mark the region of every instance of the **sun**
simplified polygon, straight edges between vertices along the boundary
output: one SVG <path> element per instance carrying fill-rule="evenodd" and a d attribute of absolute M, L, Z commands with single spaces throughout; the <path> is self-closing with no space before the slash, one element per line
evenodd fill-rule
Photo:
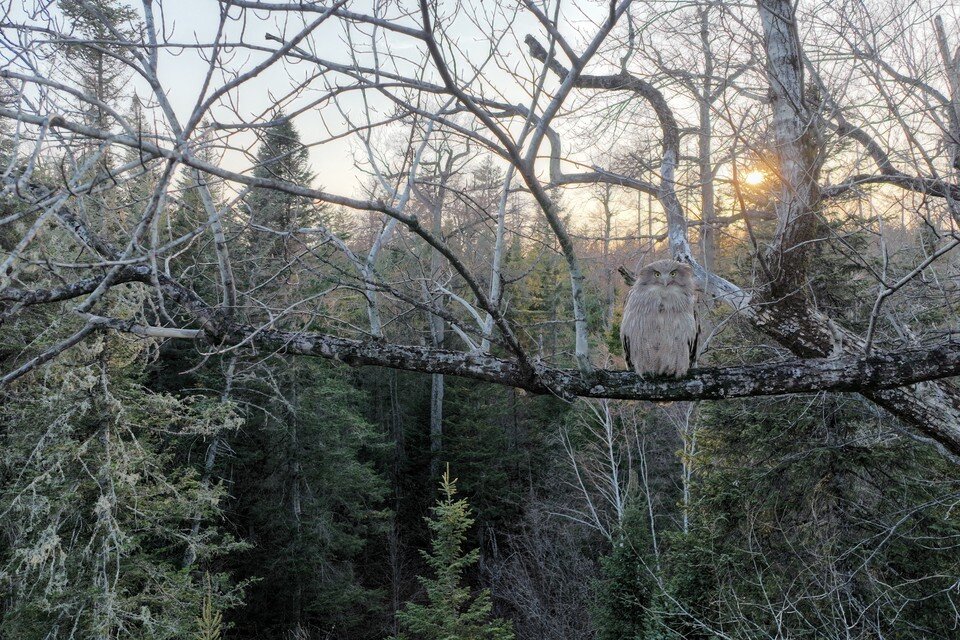
<path fill-rule="evenodd" d="M 756 186 L 762 184 L 766 179 L 766 175 L 763 171 L 755 169 L 750 171 L 745 174 L 744 179 L 744 183 L 751 186 Z"/>

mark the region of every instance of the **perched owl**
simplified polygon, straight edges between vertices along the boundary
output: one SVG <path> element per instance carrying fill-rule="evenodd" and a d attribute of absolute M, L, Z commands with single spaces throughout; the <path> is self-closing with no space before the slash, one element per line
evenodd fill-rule
<path fill-rule="evenodd" d="M 639 272 L 626 300 L 620 331 L 621 339 L 628 367 L 641 374 L 684 376 L 696 357 L 699 327 L 695 313 L 695 289 L 690 265 L 672 260 L 660 260 L 647 265 Z"/>

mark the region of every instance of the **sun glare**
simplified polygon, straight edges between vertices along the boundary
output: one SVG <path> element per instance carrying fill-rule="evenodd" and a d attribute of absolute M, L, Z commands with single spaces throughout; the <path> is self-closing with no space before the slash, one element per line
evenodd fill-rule
<path fill-rule="evenodd" d="M 745 174 L 744 179 L 745 184 L 752 186 L 756 186 L 759 185 L 765 181 L 766 177 L 765 172 L 758 170 L 751 170 Z"/>

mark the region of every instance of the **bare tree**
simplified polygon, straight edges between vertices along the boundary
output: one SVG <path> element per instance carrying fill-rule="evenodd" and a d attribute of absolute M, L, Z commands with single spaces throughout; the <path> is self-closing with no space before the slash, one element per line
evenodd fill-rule
<path fill-rule="evenodd" d="M 15 240 L 3 244 L 0 318 L 10 323 L 34 305 L 59 304 L 76 319 L 74 332 L 40 352 L 25 350 L 0 378 L 4 386 L 99 330 L 119 330 L 153 338 L 193 340 L 201 350 L 278 352 L 478 379 L 568 398 L 693 399 L 831 391 L 858 391 L 952 455 L 960 454 L 960 396 L 948 379 L 960 372 L 960 348 L 942 333 L 918 335 L 914 321 L 883 315 L 893 299 L 948 257 L 957 240 L 949 228 L 923 259 L 897 275 L 878 273 L 878 294 L 863 331 L 823 311 L 810 284 L 815 247 L 830 237 L 829 212 L 895 190 L 924 200 L 937 217 L 956 218 L 956 56 L 949 22 L 927 15 L 906 27 L 934 34 L 926 66 L 900 65 L 861 37 L 878 13 L 860 2 L 844 3 L 851 29 L 833 29 L 814 11 L 804 15 L 788 0 L 758 0 L 755 7 L 693 4 L 705 67 L 688 73 L 700 135 L 691 157 L 678 116 L 692 106 L 666 90 L 677 78 L 644 68 L 630 53 L 670 15 L 667 7 L 623 0 L 576 9 L 557 3 L 483 3 L 375 2 L 282 3 L 242 0 L 220 3 L 212 29 L 185 37 L 169 29 L 162 3 L 144 2 L 136 11 L 137 24 L 118 24 L 79 0 L 98 32 L 79 32 L 47 4 L 2 18 L 4 92 L 13 97 L 0 110 L 14 131 L 14 149 L 4 169 L 2 226 Z M 666 220 L 670 252 L 693 265 L 705 291 L 798 359 L 698 370 L 681 380 L 644 380 L 628 372 L 600 369 L 591 351 L 588 274 L 558 194 L 579 185 L 601 185 L 648 196 Z M 236 194 L 255 187 L 318 201 L 377 221 L 373 234 L 351 234 L 359 225 L 318 222 L 281 232 L 302 246 L 283 271 L 319 269 L 317 246 L 333 247 L 340 257 L 322 259 L 338 281 L 322 291 L 300 296 L 294 279 L 283 280 L 290 294 L 267 300 L 259 287 L 238 287 L 232 246 L 249 240 L 256 224 L 216 205 L 206 186 L 217 179 Z M 531 333 L 509 316 L 510 283 L 504 277 L 504 237 L 524 238 L 522 224 L 509 228 L 506 202 L 522 196 L 549 229 L 567 272 L 569 343 L 561 361 L 545 362 Z M 767 213 L 777 221 L 769 239 L 756 240 L 745 206 L 730 215 L 747 226 L 737 240 L 756 256 L 755 281 L 736 283 L 711 269 L 717 176 L 738 175 L 736 154 L 717 158 L 709 135 L 714 121 L 724 121 L 727 150 L 754 144 L 735 123 L 746 114 L 765 124 L 771 185 Z M 458 153 L 467 147 L 489 153 L 505 170 L 498 208 L 486 217 L 495 239 L 483 261 L 468 258 L 451 243 L 439 205 L 423 220 L 419 204 L 456 197 L 424 154 L 443 140 Z M 349 138 L 374 186 L 359 197 L 332 183 L 323 190 L 256 175 L 250 136 L 272 126 L 279 107 L 286 119 L 312 122 L 309 148 L 322 155 Z M 583 111 L 597 98 L 632 105 L 638 118 L 613 119 L 612 136 L 629 126 L 660 146 L 655 166 L 623 171 L 584 162 L 583 143 L 571 134 L 577 122 L 595 122 Z M 64 48 L 108 57 L 122 65 L 155 124 L 150 133 L 60 70 Z M 194 177 L 206 212 L 205 223 L 166 241 L 156 231 L 175 201 L 174 178 L 183 171 Z M 149 195 L 108 225 L 87 218 L 84 205 L 149 172 L 157 176 Z M 171 268 L 166 257 L 201 238 L 215 271 L 217 291 L 204 290 Z M 112 288 L 130 283 L 150 288 L 157 307 L 120 318 L 97 313 Z M 690 244 L 685 176 L 698 173 L 707 265 L 701 266 Z M 202 79 L 185 100 L 165 74 L 181 53 L 204 63 Z M 380 264 L 387 246 L 413 261 L 425 260 L 421 278 L 384 277 Z M 870 81 L 881 99 L 850 107 L 838 87 L 851 72 L 863 87 Z M 721 41 L 747 42 L 761 53 L 764 67 L 719 57 Z M 428 322 L 430 343 L 416 344 L 391 328 L 412 323 Z M 404 150 L 388 168 L 379 141 L 388 135 L 402 139 Z M 888 149 L 877 129 L 892 123 L 904 133 L 907 145 Z M 270 104 L 250 107 L 243 101 L 269 80 Z M 927 106 L 920 118 L 900 107 L 905 94 Z M 458 335 L 459 351 L 442 339 L 442 324 Z M 213 145 L 225 158 L 215 163 L 199 151 Z M 54 247 L 67 247 L 76 259 L 50 258 Z M 125 161 L 103 162 L 104 154 L 126 149 Z M 336 52 L 324 43 L 338 37 L 348 46 Z M 459 37 L 466 30 L 484 35 L 478 42 Z M 840 167 L 853 153 L 856 173 Z"/>

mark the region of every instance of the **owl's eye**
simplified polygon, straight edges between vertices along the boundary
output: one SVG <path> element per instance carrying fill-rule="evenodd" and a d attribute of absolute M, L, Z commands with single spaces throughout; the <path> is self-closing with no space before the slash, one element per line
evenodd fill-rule
<path fill-rule="evenodd" d="M 658 271 L 654 271 L 655 278 L 656 277 L 660 277 L 661 275 L 662 274 Z"/>
<path fill-rule="evenodd" d="M 670 272 L 670 276 L 675 276 L 677 272 L 677 270 L 674 270 Z"/>

